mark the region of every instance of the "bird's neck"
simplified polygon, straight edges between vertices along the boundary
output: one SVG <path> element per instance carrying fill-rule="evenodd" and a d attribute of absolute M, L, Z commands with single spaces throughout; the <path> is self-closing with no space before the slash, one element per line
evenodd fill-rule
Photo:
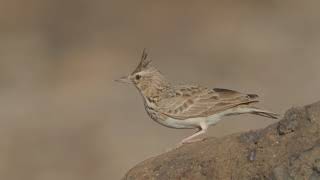
<path fill-rule="evenodd" d="M 145 99 L 145 100 L 150 102 L 152 103 L 156 103 L 159 101 L 160 97 L 164 97 L 165 96 L 172 91 L 172 88 L 170 83 L 163 78 L 164 79 L 159 79 L 152 81 L 142 89 L 140 89 L 142 95 Z"/>

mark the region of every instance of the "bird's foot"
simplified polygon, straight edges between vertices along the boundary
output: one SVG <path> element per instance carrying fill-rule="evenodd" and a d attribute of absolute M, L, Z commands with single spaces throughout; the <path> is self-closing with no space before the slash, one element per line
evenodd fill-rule
<path fill-rule="evenodd" d="M 192 139 L 184 141 L 182 141 L 179 143 L 178 144 L 176 148 L 178 148 L 186 144 L 189 144 L 197 142 L 203 141 L 207 138 L 198 138 L 196 139 Z"/>
<path fill-rule="evenodd" d="M 188 144 L 201 141 L 203 141 L 207 138 L 199 138 L 195 139 L 191 139 L 184 142 L 183 141 L 180 143 L 184 144 Z"/>

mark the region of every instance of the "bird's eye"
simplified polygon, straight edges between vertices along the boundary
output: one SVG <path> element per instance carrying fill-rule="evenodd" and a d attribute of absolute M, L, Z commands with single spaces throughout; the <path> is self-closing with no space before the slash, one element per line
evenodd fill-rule
<path fill-rule="evenodd" d="M 140 80 L 141 76 L 141 75 L 138 74 L 135 76 L 136 80 Z"/>

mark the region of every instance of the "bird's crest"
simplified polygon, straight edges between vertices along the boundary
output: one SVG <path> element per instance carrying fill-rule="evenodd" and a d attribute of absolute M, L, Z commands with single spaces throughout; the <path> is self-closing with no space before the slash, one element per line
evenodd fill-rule
<path fill-rule="evenodd" d="M 133 73 L 139 72 L 147 68 L 148 66 L 151 62 L 152 61 L 147 59 L 148 55 L 146 51 L 146 49 L 145 47 L 142 53 L 141 59 L 139 64 Z"/>

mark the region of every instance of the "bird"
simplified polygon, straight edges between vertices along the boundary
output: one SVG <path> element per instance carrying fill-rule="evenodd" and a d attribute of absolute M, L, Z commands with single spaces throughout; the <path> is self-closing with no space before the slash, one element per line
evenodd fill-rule
<path fill-rule="evenodd" d="M 143 99 L 145 110 L 152 120 L 166 127 L 178 129 L 198 129 L 195 133 L 183 139 L 179 144 L 181 145 L 203 140 L 196 137 L 207 132 L 208 127 L 216 124 L 225 116 L 244 114 L 251 114 L 263 116 L 269 118 L 277 119 L 279 115 L 270 111 L 254 106 L 258 101 L 258 95 L 254 94 L 247 94 L 232 90 L 220 88 L 209 88 L 198 85 L 175 85 L 170 83 L 165 77 L 152 63 L 145 48 L 144 48 L 139 64 L 131 74 L 122 77 L 116 80 L 118 82 L 133 84 L 139 92 Z"/>

